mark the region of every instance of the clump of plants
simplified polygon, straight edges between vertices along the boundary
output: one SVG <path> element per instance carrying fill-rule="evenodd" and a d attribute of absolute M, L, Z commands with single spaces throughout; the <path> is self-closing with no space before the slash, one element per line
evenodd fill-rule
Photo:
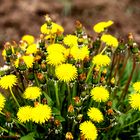
<path fill-rule="evenodd" d="M 1 89 L 0 98 L 0 138 L 15 138 L 23 140 L 37 139 L 74 140 L 94 140 L 98 139 L 102 140 L 115 139 L 133 139 L 140 138 L 139 122 L 140 120 L 140 78 L 139 69 L 140 53 L 138 45 L 134 40 L 133 36 L 130 32 L 127 39 L 117 38 L 107 32 L 109 28 L 113 23 L 113 21 L 101 22 L 96 24 L 93 29 L 96 34 L 94 37 L 87 35 L 86 31 L 82 24 L 78 21 L 76 21 L 74 34 L 63 34 L 65 29 L 61 26 L 53 22 L 51 18 L 47 15 L 45 18 L 45 22 L 41 27 L 41 33 L 38 39 L 36 39 L 30 35 L 26 35 L 18 42 L 6 42 L 2 54 L 5 62 L 4 66 L 0 68 L 0 85 Z"/>

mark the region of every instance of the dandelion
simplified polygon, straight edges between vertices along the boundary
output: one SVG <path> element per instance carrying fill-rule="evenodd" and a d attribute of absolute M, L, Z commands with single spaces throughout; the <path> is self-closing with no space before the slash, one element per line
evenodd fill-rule
<path fill-rule="evenodd" d="M 59 44 L 52 44 L 48 46 L 47 49 L 48 54 L 56 52 L 59 53 L 63 53 L 66 49 L 63 45 Z"/>
<path fill-rule="evenodd" d="M 0 113 L 4 107 L 6 100 L 4 96 L 0 93 Z"/>
<path fill-rule="evenodd" d="M 46 23 L 42 25 L 40 31 L 41 29 L 41 33 L 46 34 L 53 34 L 57 32 L 58 30 L 62 32 L 64 32 L 64 28 L 61 26 L 53 22 L 50 24 L 52 24 L 49 28 Z"/>
<path fill-rule="evenodd" d="M 73 46 L 70 51 L 70 53 L 73 57 L 75 60 L 84 60 L 84 58 L 89 56 L 89 51 L 87 46 L 84 46 L 80 48 L 77 47 L 79 46 Z"/>
<path fill-rule="evenodd" d="M 102 34 L 101 41 L 104 41 L 102 42 L 106 43 L 106 45 L 111 46 L 115 48 L 118 46 L 118 42 L 117 38 L 116 38 L 113 36 L 108 34 L 104 34 L 103 36 Z"/>
<path fill-rule="evenodd" d="M 68 36 L 64 37 L 64 41 L 63 39 L 64 44 L 69 46 L 70 47 L 77 46 L 78 44 L 77 39 L 78 41 L 78 37 L 74 35 L 66 35 Z"/>
<path fill-rule="evenodd" d="M 22 38 L 22 40 L 28 43 L 28 45 L 29 45 L 33 44 L 35 40 L 33 36 L 31 35 L 24 35 Z"/>
<path fill-rule="evenodd" d="M 100 22 L 96 24 L 93 28 L 94 31 L 98 33 L 100 33 L 104 31 L 105 29 L 113 24 L 113 21 L 110 20 L 106 22 Z"/>
<path fill-rule="evenodd" d="M 108 90 L 101 86 L 100 87 L 96 87 L 91 90 L 91 93 L 92 99 L 96 101 L 97 102 L 106 102 L 109 98 L 109 94 Z"/>
<path fill-rule="evenodd" d="M 133 87 L 136 92 L 140 92 L 140 82 L 135 82 L 133 85 Z"/>
<path fill-rule="evenodd" d="M 63 65 L 59 65 L 58 68 L 57 66 L 55 72 L 57 77 L 60 81 L 69 82 L 76 79 L 77 75 L 77 71 L 76 67 L 71 64 L 61 64 Z"/>
<path fill-rule="evenodd" d="M 102 112 L 97 108 L 92 107 L 92 108 L 89 109 L 87 113 L 90 119 L 96 122 L 98 122 L 98 123 L 103 121 L 104 120 Z"/>
<path fill-rule="evenodd" d="M 82 134 L 82 137 L 83 135 L 85 139 L 90 140 L 95 140 L 97 137 L 98 136 L 96 127 L 95 126 L 91 121 L 86 121 L 82 123 L 81 123 L 79 127 L 80 130 Z"/>
<path fill-rule="evenodd" d="M 25 97 L 23 98 L 34 100 L 38 98 L 42 93 L 41 94 L 41 89 L 38 87 L 27 87 L 25 91 L 23 96 Z"/>
<path fill-rule="evenodd" d="M 111 60 L 107 55 L 97 54 L 99 55 L 94 56 L 92 60 L 92 63 L 96 65 L 97 66 L 106 66 L 110 64 Z"/>
<path fill-rule="evenodd" d="M 47 105 L 39 104 L 37 105 L 32 109 L 31 116 L 33 122 L 41 124 L 46 122 L 44 121 L 48 121 L 52 114 L 51 108 Z"/>
<path fill-rule="evenodd" d="M 64 62 L 65 62 L 66 59 L 62 53 L 54 52 L 55 53 L 50 53 L 46 58 L 47 63 L 51 65 L 56 66 L 62 64 Z"/>
<path fill-rule="evenodd" d="M 28 106 L 22 106 L 24 107 L 20 107 L 17 113 L 17 117 L 20 122 L 25 123 L 29 121 L 30 121 L 31 117 L 32 109 L 32 107 Z"/>
<path fill-rule="evenodd" d="M 7 89 L 10 88 L 11 89 L 15 84 L 16 86 L 17 80 L 17 79 L 15 75 L 11 74 L 10 75 L 6 75 L 1 78 L 0 81 L 0 85 L 3 89 Z"/>
<path fill-rule="evenodd" d="M 26 54 L 31 54 L 36 53 L 38 49 L 37 48 L 37 44 L 31 44 L 31 46 L 30 44 L 26 50 Z"/>
<path fill-rule="evenodd" d="M 135 94 L 131 94 L 129 97 L 129 102 L 132 108 L 134 109 L 138 109 L 140 112 L 140 94 L 138 93 L 133 93 Z"/>

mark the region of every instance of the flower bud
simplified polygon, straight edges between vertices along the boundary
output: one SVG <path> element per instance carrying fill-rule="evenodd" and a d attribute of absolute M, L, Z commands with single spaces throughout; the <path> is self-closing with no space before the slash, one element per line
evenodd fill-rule
<path fill-rule="evenodd" d="M 60 121 L 59 120 L 55 120 L 54 123 L 58 128 L 60 125 Z"/>
<path fill-rule="evenodd" d="M 108 109 L 107 112 L 108 115 L 113 115 L 114 113 L 113 109 Z"/>
<path fill-rule="evenodd" d="M 81 99 L 77 96 L 73 98 L 74 100 L 74 104 L 76 107 L 80 107 L 82 104 Z"/>
<path fill-rule="evenodd" d="M 71 116 L 69 117 L 74 116 L 74 108 L 72 104 L 70 106 L 69 104 L 68 111 L 68 116 Z"/>
<path fill-rule="evenodd" d="M 41 84 L 45 84 L 46 82 L 45 76 L 41 73 L 37 73 L 37 77 L 39 81 Z"/>
<path fill-rule="evenodd" d="M 73 140 L 74 139 L 72 133 L 71 132 L 67 132 L 65 136 L 66 140 Z"/>
<path fill-rule="evenodd" d="M 7 56 L 12 54 L 12 48 L 10 43 L 8 42 L 6 42 L 6 44 L 4 46 L 6 53 Z"/>
<path fill-rule="evenodd" d="M 78 117 L 77 115 L 76 119 L 79 123 L 83 118 L 83 114 L 78 114 Z"/>

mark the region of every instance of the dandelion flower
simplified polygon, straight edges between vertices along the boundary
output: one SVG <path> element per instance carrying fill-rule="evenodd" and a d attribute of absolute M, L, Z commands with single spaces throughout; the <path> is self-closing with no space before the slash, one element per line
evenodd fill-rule
<path fill-rule="evenodd" d="M 62 53 L 54 52 L 55 53 L 50 53 L 46 58 L 46 60 L 48 64 L 56 66 L 63 63 L 63 61 L 64 63 L 66 59 Z"/>
<path fill-rule="evenodd" d="M 111 46 L 115 48 L 118 46 L 118 42 L 117 38 L 116 38 L 113 36 L 108 34 L 104 34 L 103 36 L 102 34 L 101 41 L 104 41 L 102 42 L 106 43 L 106 45 Z"/>
<path fill-rule="evenodd" d="M 85 139 L 90 140 L 95 140 L 97 137 L 98 136 L 96 127 L 95 126 L 91 121 L 86 121 L 82 123 L 81 123 L 79 127 L 80 130 Z"/>
<path fill-rule="evenodd" d="M 30 121 L 31 117 L 32 107 L 28 106 L 22 106 L 24 107 L 20 107 L 17 113 L 17 117 L 20 122 L 24 123 Z"/>
<path fill-rule="evenodd" d="M 63 53 L 66 49 L 63 45 L 59 44 L 52 44 L 48 46 L 47 49 L 48 54 L 56 52 L 59 53 Z"/>
<path fill-rule="evenodd" d="M 15 84 L 16 86 L 17 80 L 17 79 L 15 75 L 11 74 L 12 75 L 7 75 L 3 76 L 0 80 L 0 86 L 4 89 L 12 88 Z"/>
<path fill-rule="evenodd" d="M 106 66 L 110 64 L 111 60 L 107 55 L 97 54 L 99 55 L 94 56 L 92 62 L 94 64 L 97 66 Z"/>
<path fill-rule="evenodd" d="M 36 53 L 38 49 L 37 48 L 37 44 L 31 44 L 31 46 L 30 44 L 26 50 L 26 54 L 31 54 Z"/>
<path fill-rule="evenodd" d="M 98 123 L 103 121 L 104 120 L 102 112 L 97 108 L 92 107 L 92 108 L 89 109 L 87 113 L 90 119 L 96 122 L 98 122 Z"/>
<path fill-rule="evenodd" d="M 44 121 L 48 121 L 52 114 L 51 108 L 47 105 L 39 104 L 33 108 L 32 111 L 31 117 L 33 122 L 41 124 L 46 122 Z"/>
<path fill-rule="evenodd" d="M 61 26 L 53 22 L 52 23 L 52 24 L 49 28 L 46 23 L 42 25 L 40 31 L 41 29 L 41 33 L 46 34 L 53 34 L 57 32 L 58 30 L 62 32 L 63 33 L 64 32 L 64 28 Z"/>
<path fill-rule="evenodd" d="M 68 36 L 64 37 L 64 41 L 63 39 L 64 44 L 69 46 L 70 47 L 77 46 L 78 44 L 77 39 L 78 41 L 78 37 L 74 35 L 66 35 Z"/>
<path fill-rule="evenodd" d="M 140 94 L 138 93 L 133 93 L 135 94 L 131 94 L 129 97 L 129 102 L 132 108 L 134 109 L 138 109 L 140 112 Z"/>
<path fill-rule="evenodd" d="M 4 107 L 6 101 L 4 96 L 0 93 L 0 113 L 1 111 Z"/>
<path fill-rule="evenodd" d="M 84 60 L 85 57 L 89 56 L 89 51 L 87 46 L 84 46 L 80 48 L 77 47 L 79 46 L 73 46 L 70 51 L 70 53 L 73 57 L 75 60 Z"/>
<path fill-rule="evenodd" d="M 24 35 L 22 38 L 22 40 L 27 42 L 29 46 L 30 45 L 33 44 L 35 40 L 33 36 L 31 35 Z"/>
<path fill-rule="evenodd" d="M 100 22 L 96 24 L 93 28 L 94 31 L 98 33 L 100 33 L 104 31 L 105 29 L 113 24 L 113 21 L 110 20 L 106 22 Z"/>
<path fill-rule="evenodd" d="M 101 86 L 100 87 L 96 87 L 91 90 L 91 93 L 92 99 L 96 101 L 97 102 L 106 102 L 109 98 L 109 94 L 108 90 Z"/>
<path fill-rule="evenodd" d="M 140 92 L 140 82 L 135 82 L 133 85 L 133 87 L 136 92 Z"/>
<path fill-rule="evenodd" d="M 77 71 L 76 67 L 71 64 L 61 64 L 63 65 L 59 65 L 58 68 L 57 66 L 55 72 L 58 79 L 65 82 L 69 82 L 76 79 L 77 75 Z"/>
<path fill-rule="evenodd" d="M 24 98 L 34 100 L 38 98 L 41 94 L 41 89 L 38 87 L 27 87 L 24 93 Z"/>

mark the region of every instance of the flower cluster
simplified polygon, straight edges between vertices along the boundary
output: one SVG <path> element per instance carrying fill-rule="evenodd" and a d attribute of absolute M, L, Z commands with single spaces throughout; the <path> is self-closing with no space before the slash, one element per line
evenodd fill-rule
<path fill-rule="evenodd" d="M 78 139 L 89 140 L 104 139 L 105 135 L 107 139 L 120 139 L 122 131 L 134 124 L 138 127 L 135 123 L 139 121 L 140 102 L 140 82 L 139 82 L 140 77 L 136 75 L 139 71 L 138 66 L 140 59 L 140 53 L 139 48 L 133 38 L 132 34 L 129 33 L 128 40 L 118 39 L 106 31 L 113 23 L 113 21 L 101 22 L 93 26 L 93 30 L 97 33 L 94 39 L 86 33 L 85 29 L 79 21 L 76 21 L 75 30 L 73 34 L 64 35 L 64 28 L 56 23 L 55 24 L 48 15 L 45 18 L 45 22 L 40 29 L 41 33 L 38 39 L 36 39 L 31 35 L 24 35 L 18 43 L 14 42 L 6 42 L 2 53 L 5 63 L 4 67 L 0 67 L 0 87 L 3 89 L 0 94 L 0 116 L 1 130 L 0 135 L 13 135 L 17 134 L 20 138 L 28 139 L 62 139 L 71 140 Z M 128 113 L 133 113 L 134 118 L 128 117 L 126 116 L 132 116 Z M 131 86 L 132 81 L 135 83 Z"/>

